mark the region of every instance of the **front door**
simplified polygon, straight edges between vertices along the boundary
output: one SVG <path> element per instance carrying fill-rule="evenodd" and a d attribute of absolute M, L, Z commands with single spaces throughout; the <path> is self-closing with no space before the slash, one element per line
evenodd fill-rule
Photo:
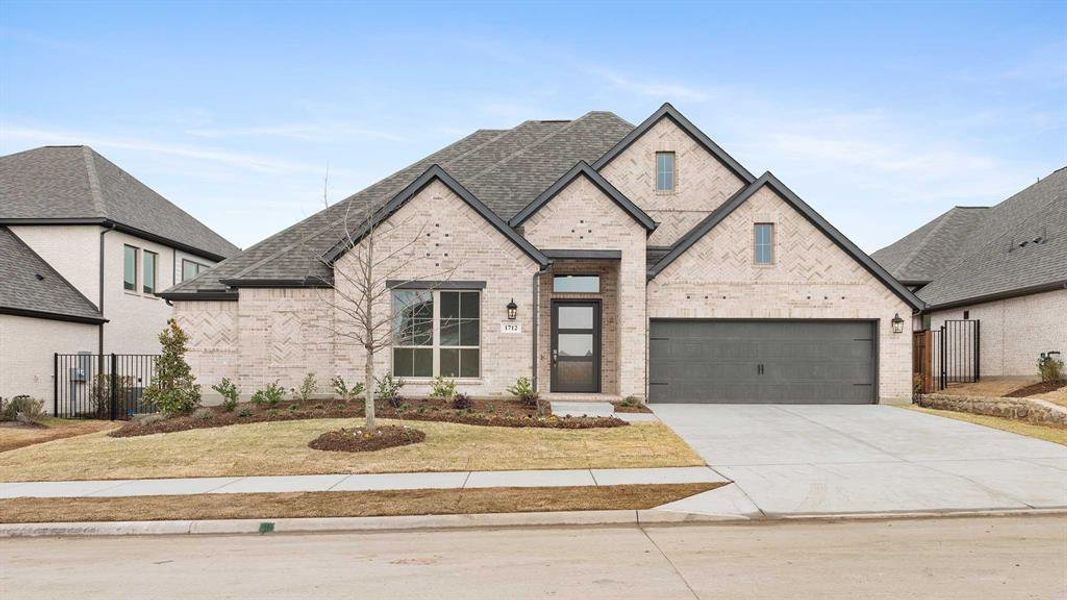
<path fill-rule="evenodd" d="M 600 392 L 600 303 L 595 301 L 552 301 L 552 353 L 551 388 L 553 392 Z"/>

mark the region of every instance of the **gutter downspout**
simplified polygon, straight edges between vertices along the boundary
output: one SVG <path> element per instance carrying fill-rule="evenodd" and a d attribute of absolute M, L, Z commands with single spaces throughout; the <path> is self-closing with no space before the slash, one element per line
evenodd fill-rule
<path fill-rule="evenodd" d="M 539 287 L 540 277 L 542 270 L 540 269 L 532 275 L 533 290 L 532 297 L 532 315 L 533 319 L 532 332 L 532 385 L 535 392 L 538 392 L 538 347 L 539 299 Z"/>
<path fill-rule="evenodd" d="M 115 230 L 115 224 L 109 222 L 103 226 L 105 227 L 100 234 L 99 259 L 99 297 L 98 308 L 102 317 L 104 317 L 104 299 L 105 295 L 104 291 L 105 279 L 105 235 L 110 232 Z M 98 331 L 98 354 L 103 356 L 104 352 L 104 323 L 100 323 Z"/>

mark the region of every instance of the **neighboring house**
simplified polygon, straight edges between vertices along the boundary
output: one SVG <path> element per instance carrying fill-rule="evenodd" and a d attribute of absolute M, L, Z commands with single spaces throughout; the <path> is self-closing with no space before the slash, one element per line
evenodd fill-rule
<path fill-rule="evenodd" d="M 529 375 L 547 397 L 647 398 L 651 401 L 865 403 L 910 395 L 911 339 L 901 326 L 922 303 L 770 173 L 755 177 L 667 103 L 637 128 L 610 112 L 592 112 L 572 121 L 527 121 L 510 130 L 480 130 L 258 244 L 201 275 L 164 292 L 191 339 L 190 362 L 205 388 L 225 376 L 237 381 L 246 394 L 277 379 L 284 386 L 296 386 L 305 373 L 361 379 L 365 352 L 342 334 L 350 322 L 334 301 L 348 289 L 340 273 L 353 272 L 353 252 L 345 252 L 347 233 L 359 229 L 346 218 L 361 207 L 386 205 L 385 229 L 419 239 L 405 260 L 389 264 L 397 328 L 391 348 L 376 354 L 377 376 L 391 373 L 409 382 L 403 393 L 422 394 L 435 374 L 456 378 L 461 391 L 478 396 L 506 396 L 505 387 Z M 398 250 L 383 241 L 375 243 L 377 255 Z M 434 281 L 442 270 L 451 273 L 446 283 Z M 377 314 L 389 314 L 387 300 Z"/>
<path fill-rule="evenodd" d="M 94 353 L 150 354 L 160 351 L 157 337 L 173 311 L 157 293 L 237 253 L 239 249 L 87 146 L 42 147 L 0 157 L 0 398 L 25 393 L 45 400 L 53 398 L 53 353 Z"/>
<path fill-rule="evenodd" d="M 1048 351 L 1067 353 L 1067 166 L 992 207 L 955 207 L 872 256 L 886 269 L 911 288 L 928 304 L 922 319 L 924 328 L 938 329 L 946 320 L 970 319 L 980 321 L 979 367 L 981 376 L 1037 376 L 1036 363 L 1040 353 Z"/>

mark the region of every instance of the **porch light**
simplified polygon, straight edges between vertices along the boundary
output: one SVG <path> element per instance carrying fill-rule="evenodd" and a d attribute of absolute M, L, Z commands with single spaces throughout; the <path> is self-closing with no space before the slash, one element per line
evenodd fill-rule
<path fill-rule="evenodd" d="M 507 316 L 508 320 L 516 320 L 517 316 L 517 311 L 518 307 L 513 298 L 509 302 L 506 307 L 507 311 Z"/>
<path fill-rule="evenodd" d="M 903 333 L 905 321 L 897 312 L 891 322 L 893 331 L 896 335 L 897 334 Z"/>

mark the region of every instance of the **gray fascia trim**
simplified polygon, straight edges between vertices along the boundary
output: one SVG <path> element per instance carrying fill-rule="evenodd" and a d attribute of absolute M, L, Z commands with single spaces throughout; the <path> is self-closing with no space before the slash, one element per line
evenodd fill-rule
<path fill-rule="evenodd" d="M 990 302 L 1063 289 L 1067 289 L 1067 280 L 1043 284 L 988 294 L 937 304 L 929 304 L 920 312 L 924 314 L 965 306 Z"/>
<path fill-rule="evenodd" d="M 155 234 L 105 218 L 0 218 L 0 225 L 44 225 L 48 226 L 67 225 L 97 225 L 110 228 L 151 241 L 163 244 L 188 253 L 217 262 L 224 261 L 226 257 L 162 236 Z"/>
<path fill-rule="evenodd" d="M 765 185 L 769 186 L 798 211 L 811 223 L 903 300 L 916 310 L 922 310 L 926 304 L 878 264 L 768 171 L 754 182 L 736 194 L 681 239 L 673 250 L 660 260 L 649 272 L 649 279 L 653 278 L 730 214 Z"/>
<path fill-rule="evenodd" d="M 599 170 L 609 163 L 663 118 L 669 118 L 706 149 L 734 174 L 747 183 L 755 181 L 756 177 L 705 134 L 669 103 L 665 103 L 654 113 L 640 124 L 592 165 L 594 169 Z"/>
<path fill-rule="evenodd" d="M 172 292 L 174 293 L 163 292 L 155 295 L 169 301 L 239 301 L 239 293 L 236 291 L 212 291 L 210 292 Z"/>
<path fill-rule="evenodd" d="M 405 280 L 389 280 L 385 283 L 389 289 L 397 289 L 430 290 L 434 289 L 455 290 L 463 290 L 486 289 L 486 281 L 457 281 Z"/>
<path fill-rule="evenodd" d="M 51 320 L 73 322 L 97 325 L 109 322 L 109 320 L 101 317 L 89 317 L 49 312 L 15 308 L 11 307 L 0 307 L 0 314 L 46 319 Z"/>
<path fill-rule="evenodd" d="M 654 230 L 657 225 L 654 220 L 584 161 L 580 160 L 577 164 L 544 191 L 510 220 L 509 224 L 514 228 L 519 226 L 551 200 L 577 177 L 584 175 L 604 193 L 650 232 Z"/>
<path fill-rule="evenodd" d="M 329 282 L 317 277 L 307 277 L 303 279 L 223 279 L 219 280 L 222 284 L 232 288 L 328 288 L 332 286 Z"/>
<path fill-rule="evenodd" d="M 386 220 L 423 189 L 437 179 L 455 193 L 506 237 L 521 249 L 541 266 L 548 265 L 548 259 L 540 251 L 521 236 L 482 202 L 443 169 L 440 165 L 434 164 L 395 196 L 383 207 L 361 224 L 356 233 L 349 238 L 340 240 L 323 257 L 327 263 L 332 265 L 336 260 L 364 237 L 372 227 Z"/>
<path fill-rule="evenodd" d="M 621 260 L 622 255 L 621 250 L 608 250 L 590 249 L 586 250 L 578 249 L 545 249 L 541 251 L 551 259 L 581 259 L 604 260 Z"/>

